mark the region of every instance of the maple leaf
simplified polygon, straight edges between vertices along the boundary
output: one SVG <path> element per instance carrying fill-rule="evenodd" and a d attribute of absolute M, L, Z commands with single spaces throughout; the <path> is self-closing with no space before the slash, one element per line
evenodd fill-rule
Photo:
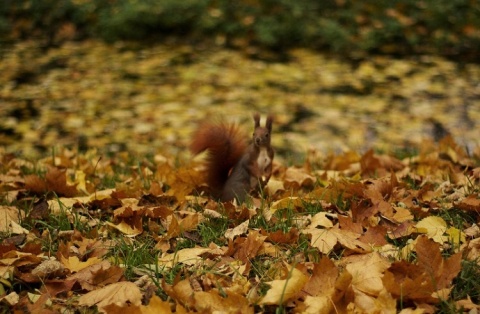
<path fill-rule="evenodd" d="M 389 292 L 396 297 L 401 297 L 406 300 L 412 300 L 429 303 L 437 303 L 440 299 L 441 291 L 450 288 L 451 282 L 457 275 L 461 268 L 461 252 L 455 254 L 446 259 L 442 258 L 439 247 L 439 244 L 425 237 L 418 237 L 416 247 L 418 260 L 418 264 L 412 264 L 402 261 L 393 263 L 385 272 L 383 280 L 385 286 Z"/>
<path fill-rule="evenodd" d="M 72 273 L 77 272 L 91 265 L 101 262 L 101 259 L 97 257 L 93 257 L 88 259 L 84 262 L 80 261 L 78 257 L 76 256 L 70 256 L 66 258 L 62 256 L 61 255 L 60 260 L 65 267 L 69 269 Z"/>
<path fill-rule="evenodd" d="M 45 176 L 45 180 L 41 178 L 36 175 L 29 175 L 25 177 L 25 188 L 34 192 L 38 194 L 44 194 L 50 191 L 55 192 L 58 196 L 73 197 L 78 193 L 75 185 L 67 185 L 66 171 L 58 168 L 53 167 L 49 167 Z"/>
<path fill-rule="evenodd" d="M 352 280 L 351 284 L 357 289 L 369 295 L 378 296 L 383 289 L 383 284 L 382 279 L 384 271 L 390 266 L 390 263 L 384 258 L 377 253 L 371 253 L 369 254 L 359 255 L 347 260 L 346 270 L 352 275 Z"/>
<path fill-rule="evenodd" d="M 124 281 L 125 282 L 120 282 L 111 284 L 99 289 L 91 291 L 81 296 L 78 300 L 78 306 L 86 306 L 90 307 L 96 305 L 101 313 L 107 313 L 105 307 L 109 305 L 114 304 L 122 306 L 126 306 L 127 304 L 137 306 L 141 305 L 142 295 L 138 286 L 133 283 Z"/>
<path fill-rule="evenodd" d="M 311 277 L 309 279 L 302 290 L 306 295 L 311 296 L 323 296 L 328 298 L 332 298 L 335 291 L 335 284 L 339 274 L 338 268 L 335 265 L 328 257 L 324 256 L 319 262 L 314 264 L 314 266 Z"/>
<path fill-rule="evenodd" d="M 240 260 L 245 263 L 256 256 L 262 246 L 264 242 L 267 237 L 260 234 L 260 232 L 256 230 L 250 230 L 245 241 L 241 244 L 239 246 L 237 251 L 234 255 L 234 257 Z"/>
<path fill-rule="evenodd" d="M 112 283 L 118 282 L 122 278 L 123 274 L 123 269 L 117 266 L 111 265 L 110 261 L 104 260 L 100 262 L 89 266 L 82 269 L 75 274 L 69 277 L 69 279 L 78 281 L 82 288 L 89 291 L 93 290 L 97 288 L 105 286 Z"/>
<path fill-rule="evenodd" d="M 334 227 L 326 229 L 321 229 L 310 226 L 301 231 L 302 233 L 311 235 L 311 245 L 318 248 L 321 252 L 327 254 L 334 249 L 334 248 L 338 242 L 344 247 L 355 251 L 366 252 L 371 251 L 370 246 L 358 240 L 361 235 L 345 230 L 338 229 L 338 225 L 335 225 Z"/>
<path fill-rule="evenodd" d="M 432 239 L 436 242 L 442 243 L 449 239 L 443 235 L 447 229 L 447 225 L 445 221 L 441 217 L 435 216 L 430 216 L 423 219 L 416 224 L 417 231 L 420 233 L 425 233 L 428 237 Z"/>
<path fill-rule="evenodd" d="M 181 263 L 189 265 L 193 265 L 200 261 L 201 261 L 200 255 L 210 251 L 210 249 L 208 248 L 194 247 L 196 248 L 190 248 L 182 249 L 174 253 L 164 255 L 158 260 L 159 266 L 164 267 L 170 268 L 177 263 Z"/>
<path fill-rule="evenodd" d="M 309 278 L 299 270 L 292 266 L 287 265 L 288 273 L 286 279 L 280 280 L 274 280 L 265 283 L 271 286 L 271 288 L 267 292 L 265 296 L 260 299 L 259 304 L 273 304 L 278 305 L 286 303 L 287 301 L 296 297 L 300 292 L 305 285 Z"/>

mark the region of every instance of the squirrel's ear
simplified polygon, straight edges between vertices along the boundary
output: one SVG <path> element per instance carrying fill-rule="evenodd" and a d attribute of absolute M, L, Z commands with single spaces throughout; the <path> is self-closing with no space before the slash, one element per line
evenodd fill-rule
<path fill-rule="evenodd" d="M 255 128 L 261 127 L 260 126 L 260 115 L 259 113 L 255 113 L 253 116 L 253 117 L 255 124 Z"/>
<path fill-rule="evenodd" d="M 273 121 L 273 117 L 272 115 L 268 115 L 266 121 L 266 127 L 271 133 Z"/>

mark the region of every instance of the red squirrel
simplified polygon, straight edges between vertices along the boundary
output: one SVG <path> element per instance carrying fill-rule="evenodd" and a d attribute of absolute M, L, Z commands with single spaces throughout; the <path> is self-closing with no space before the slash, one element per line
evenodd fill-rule
<path fill-rule="evenodd" d="M 196 155 L 206 150 L 208 152 L 206 165 L 207 183 L 214 196 L 225 202 L 235 199 L 240 203 L 244 202 L 247 195 L 265 186 L 268 182 L 272 173 L 272 164 L 274 156 L 274 151 L 271 145 L 271 137 L 273 118 L 270 114 L 267 118 L 265 127 L 260 127 L 260 116 L 257 112 L 253 117 L 255 123 L 252 141 L 248 146 L 238 126 L 221 122 L 217 123 L 208 122 L 201 124 L 198 130 L 194 133 L 190 149 L 192 153 Z"/>

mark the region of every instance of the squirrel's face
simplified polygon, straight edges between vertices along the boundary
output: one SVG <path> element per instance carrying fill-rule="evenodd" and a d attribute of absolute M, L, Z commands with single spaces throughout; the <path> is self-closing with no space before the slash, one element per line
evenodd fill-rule
<path fill-rule="evenodd" d="M 254 145 L 259 147 L 268 146 L 270 145 L 270 132 L 267 128 L 259 127 L 257 128 L 256 128 L 253 134 L 253 141 Z"/>

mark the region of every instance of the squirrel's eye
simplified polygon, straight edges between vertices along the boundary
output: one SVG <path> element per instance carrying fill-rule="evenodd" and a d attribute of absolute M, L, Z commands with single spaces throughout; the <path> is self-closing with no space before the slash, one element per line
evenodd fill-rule
<path fill-rule="evenodd" d="M 269 137 L 269 133 L 266 133 L 265 136 L 268 137 Z"/>

